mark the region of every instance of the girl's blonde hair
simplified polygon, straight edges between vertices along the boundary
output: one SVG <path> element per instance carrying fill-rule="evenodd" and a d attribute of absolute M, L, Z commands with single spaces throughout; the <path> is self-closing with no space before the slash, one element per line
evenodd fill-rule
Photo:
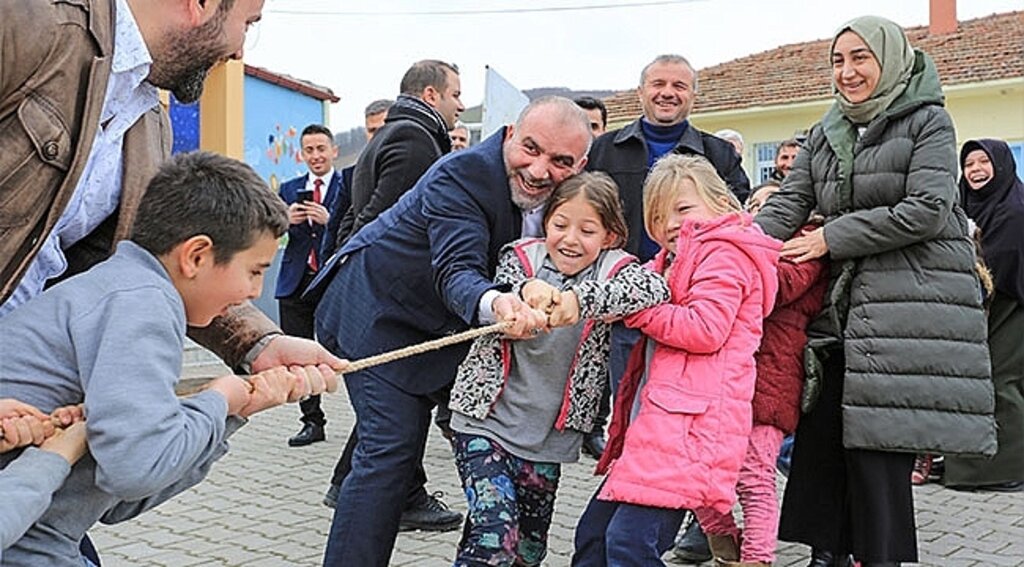
<path fill-rule="evenodd" d="M 649 234 L 656 234 L 655 229 L 661 226 L 678 197 L 684 179 L 690 180 L 696 188 L 698 194 L 712 212 L 718 215 L 741 211 L 742 207 L 739 201 L 718 174 L 709 161 L 702 157 L 673 154 L 669 154 L 658 160 L 646 179 L 643 190 L 644 204 L 644 225 Z"/>
<path fill-rule="evenodd" d="M 543 224 L 545 228 L 550 218 L 559 206 L 581 194 L 598 214 L 604 228 L 616 237 L 610 248 L 619 248 L 623 246 L 628 236 L 627 227 L 621 205 L 618 187 L 611 177 L 601 172 L 585 172 L 572 177 L 561 183 L 552 196 L 543 219 Z"/>

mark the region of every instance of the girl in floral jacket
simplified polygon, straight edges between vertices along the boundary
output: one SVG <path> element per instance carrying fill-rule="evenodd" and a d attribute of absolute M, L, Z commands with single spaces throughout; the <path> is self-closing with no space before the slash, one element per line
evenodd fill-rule
<path fill-rule="evenodd" d="M 457 464 L 468 502 L 469 513 L 454 565 L 539 565 L 544 557 L 561 463 L 577 461 L 584 434 L 591 430 L 607 375 L 610 320 L 666 301 L 670 295 L 663 277 L 642 268 L 633 257 L 619 249 L 627 234 L 614 181 L 602 173 L 583 173 L 565 182 L 556 190 L 544 219 L 546 239 L 523 239 L 506 246 L 501 257 L 495 281 L 514 287 L 532 307 L 547 310 L 552 331 L 527 341 L 509 341 L 493 335 L 476 340 L 458 371 L 451 397 Z"/>
<path fill-rule="evenodd" d="M 644 215 L 647 232 L 663 247 L 652 262 L 654 270 L 667 276 L 672 300 L 626 318 L 626 325 L 644 333 L 634 350 L 618 390 L 608 446 L 598 466 L 601 473 L 610 466 L 607 479 L 591 500 L 577 525 L 573 566 L 633 565 L 659 565 L 680 526 L 685 509 L 693 509 L 700 520 L 708 509 L 727 514 L 736 500 L 735 486 L 746 451 L 752 422 L 751 401 L 756 383 L 754 354 L 760 344 L 763 318 L 773 309 L 778 283 L 776 269 L 781 243 L 765 235 L 745 212 L 707 160 L 696 156 L 670 155 L 659 160 L 649 175 L 644 187 Z"/>

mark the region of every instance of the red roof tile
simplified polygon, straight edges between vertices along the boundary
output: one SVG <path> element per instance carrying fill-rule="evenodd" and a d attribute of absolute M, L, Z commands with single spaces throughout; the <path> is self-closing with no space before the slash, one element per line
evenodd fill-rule
<path fill-rule="evenodd" d="M 300 79 L 282 73 L 278 73 L 261 67 L 245 64 L 244 69 L 245 74 L 283 87 L 300 93 L 322 101 L 328 101 L 334 103 L 338 102 L 340 98 L 334 94 L 331 89 Z"/>
<path fill-rule="evenodd" d="M 700 94 L 694 108 L 694 113 L 733 110 L 756 106 L 769 106 L 823 99 L 831 96 L 830 67 L 826 56 L 831 38 L 802 43 L 786 45 L 760 53 L 740 58 L 699 71 Z M 927 26 L 907 28 L 906 32 L 912 44 L 930 55 L 935 62 L 944 86 L 1024 77 L 1024 11 L 1015 11 L 961 22 L 957 32 L 943 35 L 929 35 Z M 643 113 L 634 89 L 604 99 L 608 109 L 610 123 L 633 119 Z"/>

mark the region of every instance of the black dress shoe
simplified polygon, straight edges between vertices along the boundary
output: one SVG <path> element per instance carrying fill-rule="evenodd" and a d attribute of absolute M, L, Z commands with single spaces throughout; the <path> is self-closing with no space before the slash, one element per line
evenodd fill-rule
<path fill-rule="evenodd" d="M 695 519 L 689 523 L 684 531 L 677 539 L 673 552 L 676 559 L 680 562 L 688 564 L 697 564 L 712 560 L 713 557 L 706 537 L 698 522 Z"/>
<path fill-rule="evenodd" d="M 599 430 L 585 435 L 582 447 L 582 451 L 586 454 L 594 458 L 599 460 L 603 454 L 606 446 L 606 440 L 603 431 Z"/>
<path fill-rule="evenodd" d="M 462 523 L 462 514 L 451 510 L 440 498 L 444 496 L 442 492 L 431 493 L 421 504 L 405 509 L 402 514 L 398 531 L 410 531 L 419 530 L 444 532 L 458 529 Z"/>
<path fill-rule="evenodd" d="M 976 487 L 977 490 L 985 492 L 995 492 L 1012 493 L 1024 491 L 1024 482 L 1020 481 L 1011 481 L 1002 483 L 995 484 L 981 485 Z"/>
<path fill-rule="evenodd" d="M 298 447 L 308 445 L 317 442 L 325 441 L 325 435 L 324 426 L 307 423 L 303 427 L 296 435 L 288 439 L 288 445 L 292 447 Z"/>
<path fill-rule="evenodd" d="M 331 484 L 328 490 L 325 494 L 322 502 L 326 506 L 330 508 L 335 508 L 337 504 L 338 497 L 340 492 L 340 485 Z"/>
<path fill-rule="evenodd" d="M 848 556 L 842 557 L 837 557 L 833 552 L 817 549 L 812 549 L 811 560 L 806 567 L 853 567 L 854 563 L 852 557 Z"/>

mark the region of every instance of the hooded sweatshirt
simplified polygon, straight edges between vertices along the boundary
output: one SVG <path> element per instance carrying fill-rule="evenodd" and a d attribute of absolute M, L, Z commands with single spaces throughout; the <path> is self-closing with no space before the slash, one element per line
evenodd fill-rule
<path fill-rule="evenodd" d="M 707 221 L 686 221 L 681 228 L 674 260 L 668 266 L 668 253 L 664 249 L 653 259 L 653 269 L 665 273 L 672 295 L 671 303 L 650 308 L 626 319 L 626 325 L 642 330 L 644 337 L 635 348 L 618 393 L 609 444 L 599 465 L 599 473 L 611 466 L 599 499 L 666 508 L 712 507 L 727 514 L 735 499 L 735 486 L 746 449 L 752 421 L 751 403 L 756 378 L 754 355 L 761 341 L 763 320 L 773 308 L 778 286 L 776 269 L 781 243 L 765 235 L 746 213 L 732 213 Z M 636 418 L 630 424 L 630 410 L 639 391 L 639 408 Z M 648 340 L 654 344 L 650 360 L 644 365 Z"/>

